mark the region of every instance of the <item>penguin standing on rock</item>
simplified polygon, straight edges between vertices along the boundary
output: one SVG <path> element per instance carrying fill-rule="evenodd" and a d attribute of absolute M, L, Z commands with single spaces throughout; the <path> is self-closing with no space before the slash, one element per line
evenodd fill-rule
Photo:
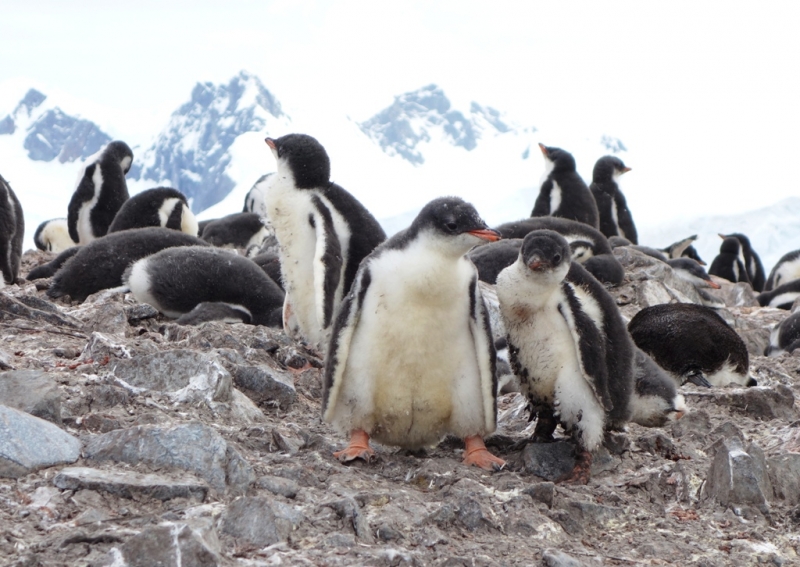
<path fill-rule="evenodd" d="M 342 461 L 373 458 L 374 452 L 369 445 L 370 437 L 385 444 L 414 449 L 437 444 L 448 433 L 465 439 L 464 463 L 494 471 L 505 463 L 487 451 L 482 438 L 494 431 L 496 424 L 496 394 L 495 351 L 484 302 L 479 290 L 476 269 L 464 254 L 479 242 L 499 240 L 499 235 L 484 224 L 471 204 L 453 196 L 434 200 L 424 207 L 409 228 L 388 240 L 361 263 L 352 290 L 343 301 L 334 326 L 325 369 L 323 419 L 352 438 L 347 448 L 334 454 Z"/>
<path fill-rule="evenodd" d="M 599 216 L 599 229 L 606 237 L 617 236 L 622 236 L 634 244 L 638 244 L 638 234 L 625 198 L 618 186 L 617 179 L 625 173 L 631 170 L 618 158 L 614 156 L 604 156 L 596 162 L 593 172 L 593 180 L 589 188 L 597 205 Z"/>
<path fill-rule="evenodd" d="M 755 291 L 760 292 L 764 290 L 766 276 L 764 268 L 759 256 L 753 248 L 748 237 L 740 233 L 734 233 L 727 235 L 720 234 L 719 236 L 724 239 L 731 238 L 736 238 L 740 242 L 743 261 L 747 274 L 748 280 Z"/>
<path fill-rule="evenodd" d="M 115 216 L 129 196 L 125 176 L 132 165 L 133 153 L 129 146 L 121 141 L 115 141 L 108 144 L 101 152 L 97 160 L 86 166 L 68 206 L 68 232 L 74 242 L 84 245 L 106 234 Z"/>
<path fill-rule="evenodd" d="M 190 209 L 185 195 L 176 189 L 165 187 L 159 187 L 140 192 L 129 199 L 121 206 L 107 232 L 112 233 L 134 228 L 142 228 L 150 226 L 159 226 L 183 232 L 192 236 L 198 236 L 198 223 Z"/>
<path fill-rule="evenodd" d="M 22 242 L 24 234 L 24 219 L 22 207 L 14 192 L 4 178 L 0 175 L 0 270 L 2 274 L 0 281 L 0 289 L 6 285 L 13 285 L 16 281 L 19 271 L 22 252 Z"/>
<path fill-rule="evenodd" d="M 714 258 L 708 271 L 709 274 L 725 279 L 733 283 L 742 282 L 751 283 L 747 270 L 740 240 L 732 236 L 730 237 L 725 237 L 720 249 L 720 253 Z"/>
<path fill-rule="evenodd" d="M 545 161 L 545 169 L 540 186 L 540 191 L 531 214 L 532 217 L 551 216 L 566 218 L 585 223 L 596 229 L 599 228 L 599 217 L 597 205 L 591 191 L 576 170 L 576 163 L 574 157 L 568 152 L 559 148 L 549 147 L 539 144 Z"/>
<path fill-rule="evenodd" d="M 276 139 L 265 138 L 277 162 L 277 172 L 266 195 L 267 214 L 279 244 L 281 269 L 286 293 L 284 308 L 284 328 L 291 333 L 296 330 L 315 348 L 323 350 L 327 344 L 337 307 L 352 285 L 360 262 L 387 237 L 379 223 L 357 199 L 338 185 L 330 181 L 330 160 L 323 146 L 315 138 L 302 134 L 289 134 Z"/>
<path fill-rule="evenodd" d="M 69 235 L 67 219 L 63 218 L 58 218 L 45 221 L 38 226 L 33 237 L 34 243 L 38 249 L 45 251 L 56 253 L 60 253 L 67 249 L 77 245 Z"/>
<path fill-rule="evenodd" d="M 509 352 L 513 369 L 537 419 L 534 441 L 550 441 L 559 420 L 573 435 L 581 449 L 579 461 L 569 480 L 587 482 L 590 474 L 591 452 L 601 444 L 607 428 L 621 428 L 631 416 L 631 398 L 633 391 L 634 347 L 614 300 L 604 287 L 579 264 L 572 261 L 568 242 L 554 231 L 542 230 L 529 233 L 525 238 L 517 261 L 498 275 L 496 290 L 508 336 Z"/>

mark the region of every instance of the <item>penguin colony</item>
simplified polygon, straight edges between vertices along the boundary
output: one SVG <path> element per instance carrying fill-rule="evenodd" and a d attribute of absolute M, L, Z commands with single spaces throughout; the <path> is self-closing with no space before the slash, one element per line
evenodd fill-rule
<path fill-rule="evenodd" d="M 589 187 L 577 174 L 575 158 L 565 150 L 539 144 L 546 165 L 531 217 L 489 228 L 472 205 L 455 196 L 436 199 L 425 206 L 408 228 L 388 238 L 370 211 L 330 178 L 330 161 L 324 147 L 310 135 L 290 134 L 265 140 L 277 170 L 260 177 L 246 196 L 242 212 L 198 223 L 184 195 L 172 188 L 153 188 L 129 198 L 125 178 L 134 156 L 123 141 L 112 142 L 86 165 L 67 208 L 67 218 L 46 221 L 37 228 L 33 240 L 39 249 L 59 255 L 27 273 L 28 280 L 50 278 L 48 296 L 80 301 L 103 289 L 118 288 L 183 324 L 194 325 L 214 320 L 280 327 L 325 356 L 322 418 L 351 441 L 334 455 L 343 462 L 377 458 L 370 441 L 412 450 L 435 445 L 447 434 L 464 440 L 463 463 L 494 471 L 506 465 L 483 442 L 496 428 L 498 394 L 518 390 L 527 400 L 535 428 L 530 442 L 551 441 L 559 425 L 579 448 L 576 468 L 561 480 L 587 482 L 592 458 L 608 430 L 623 429 L 628 421 L 657 428 L 689 411 L 679 389 L 687 382 L 704 387 L 754 384 L 744 343 L 711 307 L 689 304 L 658 305 L 642 310 L 627 324 L 605 286 L 620 285 L 626 275 L 612 248 L 627 246 L 667 264 L 677 276 L 692 284 L 713 308 L 722 304 L 706 291 L 720 287 L 714 277 L 752 285 L 762 304 L 789 309 L 800 294 L 800 250 L 786 254 L 767 277 L 746 235 L 727 234 L 707 273 L 689 237 L 660 250 L 639 244 L 637 230 L 618 180 L 632 169 L 613 155 L 597 160 Z M 22 209 L 9 184 L 0 176 L 0 208 L 3 286 L 17 282 L 24 229 Z M 765 355 L 776 356 L 800 347 L 800 320 L 795 313 L 774 329 Z M 246 257 L 226 248 L 247 251 Z"/>

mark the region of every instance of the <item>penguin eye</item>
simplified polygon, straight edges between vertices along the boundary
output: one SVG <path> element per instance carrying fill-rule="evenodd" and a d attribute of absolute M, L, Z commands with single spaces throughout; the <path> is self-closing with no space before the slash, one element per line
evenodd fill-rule
<path fill-rule="evenodd" d="M 454 222 L 449 222 L 445 225 L 447 229 L 453 232 L 458 228 L 458 225 Z"/>
<path fill-rule="evenodd" d="M 555 264 L 560 263 L 562 257 L 561 254 L 557 253 L 553 256 L 553 263 Z"/>

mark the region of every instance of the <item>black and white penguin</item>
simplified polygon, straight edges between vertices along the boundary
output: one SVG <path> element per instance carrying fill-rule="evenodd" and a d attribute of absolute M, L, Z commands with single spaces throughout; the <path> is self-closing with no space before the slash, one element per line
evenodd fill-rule
<path fill-rule="evenodd" d="M 767 292 L 763 292 L 757 295 L 757 300 L 761 306 L 767 306 L 787 310 L 791 310 L 794 303 L 800 295 L 800 279 L 795 280 L 791 280 Z"/>
<path fill-rule="evenodd" d="M 750 386 L 757 384 L 749 375 L 749 357 L 747 349 L 741 338 L 713 309 L 700 305 L 684 303 L 656 305 L 642 309 L 630 321 L 628 329 L 636 345 L 653 358 L 655 362 L 669 373 L 679 386 L 688 381 L 701 386 L 723 386 L 731 383 Z"/>
<path fill-rule="evenodd" d="M 558 420 L 571 432 L 582 450 L 578 465 L 572 476 L 573 480 L 588 481 L 592 451 L 602 443 L 605 429 L 620 428 L 631 416 L 630 402 L 634 387 L 633 379 L 634 347 L 614 300 L 604 287 L 579 264 L 571 261 L 570 247 L 564 237 L 554 231 L 542 230 L 530 233 L 525 238 L 517 261 L 498 275 L 496 289 L 508 337 L 510 358 L 522 392 L 528 397 L 533 415 L 537 417 L 534 440 L 551 440 Z"/>
<path fill-rule="evenodd" d="M 549 147 L 539 144 L 545 163 L 545 168 L 540 185 L 540 191 L 531 214 L 532 217 L 547 216 L 561 217 L 578 221 L 599 229 L 599 215 L 597 205 L 591 191 L 576 170 L 576 163 L 574 157 L 568 152 L 559 148 Z"/>
<path fill-rule="evenodd" d="M 771 357 L 777 357 L 784 353 L 790 353 L 800 347 L 800 312 L 792 314 L 774 327 L 770 334 L 769 344 L 765 350 L 764 355 Z"/>
<path fill-rule="evenodd" d="M 262 252 L 257 255 L 249 258 L 254 262 L 283 290 L 282 276 L 280 264 L 280 255 L 276 252 L 268 251 L 266 252 Z"/>
<path fill-rule="evenodd" d="M 235 213 L 212 221 L 204 226 L 201 238 L 216 247 L 239 248 L 248 249 L 252 247 L 260 247 L 264 240 L 270 236 L 270 232 L 263 218 L 255 213 L 247 212 L 245 213 Z"/>
<path fill-rule="evenodd" d="M 198 223 L 188 204 L 186 197 L 178 190 L 167 187 L 159 187 L 143 191 L 130 198 L 122 205 L 108 229 L 108 233 L 118 232 L 123 230 L 153 226 L 159 226 L 183 232 L 192 236 L 198 236 Z"/>
<path fill-rule="evenodd" d="M 60 253 L 51 261 L 40 265 L 30 270 L 26 277 L 27 280 L 32 281 L 38 279 L 53 277 L 63 265 L 80 251 L 81 247 L 75 245 L 72 247 L 68 248 Z"/>
<path fill-rule="evenodd" d="M 386 236 L 379 223 L 359 201 L 340 186 L 330 181 L 330 160 L 324 148 L 314 137 L 302 134 L 289 134 L 276 139 L 265 138 L 277 161 L 277 172 L 266 196 L 267 214 L 280 246 L 281 268 L 286 296 L 284 327 L 290 331 L 296 328 L 313 347 L 321 350 L 326 347 L 337 307 L 352 285 L 359 264 Z"/>
<path fill-rule="evenodd" d="M 58 218 L 45 221 L 38 226 L 33 237 L 34 243 L 38 249 L 58 254 L 69 248 L 77 246 L 77 243 L 73 241 L 69 234 L 67 219 L 63 218 Z"/>
<path fill-rule="evenodd" d="M 631 401 L 632 414 L 630 421 L 646 427 L 661 427 L 670 422 L 680 419 L 688 410 L 683 395 L 679 394 L 674 380 L 643 351 L 635 347 L 634 378 L 635 385 Z"/>
<path fill-rule="evenodd" d="M 783 284 L 793 280 L 800 279 L 800 250 L 796 250 L 783 255 L 772 269 L 765 284 L 764 291 L 770 291 Z"/>
<path fill-rule="evenodd" d="M 206 322 L 215 321 L 229 323 L 239 323 L 252 324 L 252 315 L 249 310 L 241 306 L 217 302 L 201 302 L 189 312 L 180 316 L 176 319 L 176 323 L 182 325 L 199 325 Z M 271 326 L 281 326 L 280 313 L 278 313 L 278 323 Z"/>
<path fill-rule="evenodd" d="M 242 212 L 258 214 L 261 217 L 267 217 L 266 206 L 266 196 L 269 186 L 274 179 L 275 173 L 269 173 L 260 177 L 246 195 Z"/>
<path fill-rule="evenodd" d="M 102 290 L 121 286 L 123 274 L 128 266 L 133 262 L 167 248 L 181 246 L 209 246 L 206 242 L 196 237 L 177 231 L 160 227 L 149 227 L 112 233 L 95 240 L 84 246 L 65 251 L 62 255 L 73 254 L 56 272 L 47 295 L 53 298 L 68 295 L 72 300 L 82 302 L 90 295 Z"/>
<path fill-rule="evenodd" d="M 753 248 L 748 237 L 740 233 L 734 233 L 727 235 L 718 235 L 724 240 L 728 238 L 736 238 L 741 243 L 741 252 L 748 279 L 755 291 L 760 292 L 764 290 L 766 276 L 764 268 L 759 256 Z"/>
<path fill-rule="evenodd" d="M 736 237 L 726 237 L 721 245 L 719 254 L 714 258 L 708 271 L 709 274 L 725 279 L 733 283 L 742 282 L 751 283 L 747 271 L 741 243 Z"/>
<path fill-rule="evenodd" d="M 617 179 L 630 170 L 617 156 L 604 156 L 599 159 L 594 166 L 592 183 L 589 188 L 595 200 L 599 215 L 599 230 L 607 237 L 618 235 L 625 238 L 634 244 L 638 244 L 638 234 L 630 211 L 627 205 L 626 200 L 618 185 Z"/>
<path fill-rule="evenodd" d="M 129 196 L 125 176 L 132 165 L 133 153 L 129 146 L 121 141 L 115 141 L 108 144 L 100 153 L 98 158 L 92 163 L 86 166 L 68 206 L 68 228 L 71 239 L 82 246 L 95 239 L 105 235 L 115 216 Z"/>
<path fill-rule="evenodd" d="M 333 329 L 325 369 L 323 418 L 340 432 L 352 436 L 347 448 L 334 454 L 343 462 L 357 458 L 370 460 L 374 453 L 368 442 L 371 437 L 381 443 L 413 449 L 437 444 L 448 433 L 466 439 L 464 462 L 490 470 L 502 467 L 505 462 L 488 453 L 482 439 L 496 427 L 496 396 L 495 351 L 475 268 L 465 255 L 469 249 L 483 241 L 497 240 L 500 236 L 484 224 L 473 206 L 456 197 L 443 197 L 426 204 L 409 228 L 382 244 L 360 264 L 353 287 L 341 305 Z"/>
<path fill-rule="evenodd" d="M 22 243 L 24 235 L 24 217 L 22 207 L 17 197 L 6 180 L 0 175 L 0 270 L 2 274 L 0 281 L 0 288 L 16 283 L 19 272 L 22 250 Z"/>
<path fill-rule="evenodd" d="M 208 316 L 212 314 L 226 320 L 231 317 L 258 325 L 281 327 L 284 295 L 278 286 L 252 261 L 233 252 L 216 248 L 190 246 L 169 248 L 136 261 L 124 272 L 123 281 L 137 300 L 151 305 L 168 317 L 177 318 L 191 313 L 201 304 L 211 304 L 201 308 L 205 313 L 203 320 L 210 320 Z M 194 324 L 199 323 L 197 310 L 194 317 L 183 318 L 184 323 Z"/>
<path fill-rule="evenodd" d="M 686 257 L 680 257 L 682 258 L 670 259 L 665 262 L 673 269 L 673 273 L 683 280 L 688 282 L 700 289 L 710 288 L 715 289 L 720 289 L 720 285 L 713 281 L 709 275 L 701 265 L 696 260 Z"/>
<path fill-rule="evenodd" d="M 697 238 L 697 234 L 691 236 L 676 242 L 660 250 L 662 252 L 670 259 L 676 259 L 686 257 L 697 261 L 700 265 L 705 266 L 706 264 L 701 258 L 692 244 Z"/>

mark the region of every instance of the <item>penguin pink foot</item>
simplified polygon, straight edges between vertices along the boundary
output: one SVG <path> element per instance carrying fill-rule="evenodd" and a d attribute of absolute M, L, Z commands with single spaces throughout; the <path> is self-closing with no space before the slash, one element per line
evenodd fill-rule
<path fill-rule="evenodd" d="M 488 471 L 497 471 L 502 470 L 506 463 L 505 461 L 491 454 L 487 449 L 481 437 L 477 435 L 465 437 L 465 450 L 464 457 L 462 462 L 466 465 L 474 465 Z"/>
<path fill-rule="evenodd" d="M 360 458 L 367 462 L 372 462 L 376 458 L 374 450 L 369 445 L 369 436 L 364 430 L 358 429 L 352 432 L 348 446 L 344 449 L 333 453 L 333 456 L 343 463 L 351 461 Z"/>

